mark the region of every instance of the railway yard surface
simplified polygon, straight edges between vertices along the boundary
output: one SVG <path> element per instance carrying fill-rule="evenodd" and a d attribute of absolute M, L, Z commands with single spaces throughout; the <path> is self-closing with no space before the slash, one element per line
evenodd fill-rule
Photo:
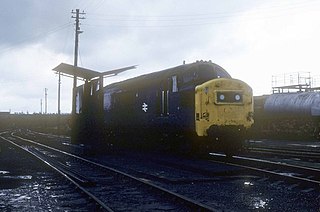
<path fill-rule="evenodd" d="M 143 152 L 109 148 L 95 153 L 81 145 L 71 145 L 69 137 L 62 137 L 25 130 L 1 131 L 0 144 L 0 211 L 7 211 L 181 211 L 249 211 L 253 210 L 286 211 L 320 211 L 320 141 L 298 141 L 252 140 L 247 142 L 245 151 L 231 158 L 226 158 L 223 154 L 215 153 L 198 157 L 187 155 L 163 153 L 153 151 Z M 54 149 L 63 150 L 59 152 Z"/>

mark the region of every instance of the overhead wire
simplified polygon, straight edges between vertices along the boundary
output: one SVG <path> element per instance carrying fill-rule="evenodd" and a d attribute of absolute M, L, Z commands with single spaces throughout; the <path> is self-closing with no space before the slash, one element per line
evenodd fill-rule
<path fill-rule="evenodd" d="M 114 27 L 145 28 L 190 27 L 226 23 L 232 23 L 233 21 L 229 19 L 240 14 L 244 14 L 247 10 L 235 10 L 231 12 L 220 12 L 200 14 L 169 15 L 154 15 L 150 16 L 144 15 L 136 15 L 132 16 L 124 15 L 115 15 L 95 14 L 94 11 L 104 3 L 104 0 L 98 1 L 80 1 L 76 6 L 81 6 L 87 10 L 92 9 L 90 15 L 90 19 L 95 20 L 101 20 L 105 22 L 95 24 L 85 23 L 81 25 L 92 27 Z M 253 21 L 262 20 L 282 16 L 281 12 L 296 10 L 313 4 L 314 3 L 319 3 L 319 1 L 313 0 L 311 1 L 301 1 L 288 4 L 287 3 L 267 6 L 269 7 L 259 7 L 254 11 L 247 12 L 247 16 Z M 8 51 L 16 46 L 51 34 L 64 29 L 72 25 L 71 21 L 68 22 L 50 29 L 48 31 L 26 37 L 18 41 L 13 45 L 7 46 L 0 48 L 0 53 Z M 123 24 L 124 21 L 127 24 Z"/>
<path fill-rule="evenodd" d="M 68 44 L 70 43 L 71 37 L 73 31 L 71 27 L 68 27 L 66 36 L 65 37 L 63 47 L 62 53 L 63 52 L 67 54 L 66 51 L 67 53 Z"/>
<path fill-rule="evenodd" d="M 105 0 L 99 0 L 95 2 L 95 3 L 91 1 L 90 2 L 91 4 L 85 7 L 84 8 L 85 11 L 95 11 L 99 8 L 101 8 L 101 6 L 104 2 L 105 4 Z"/>
<path fill-rule="evenodd" d="M 233 23 L 232 18 L 240 14 L 246 14 L 247 18 L 247 21 L 256 21 L 279 17 L 283 15 L 283 12 L 293 11 L 320 2 L 315 0 L 309 1 L 301 1 L 288 4 L 286 3 L 267 6 L 269 7 L 259 7 L 253 11 L 246 12 L 246 10 L 235 10 L 231 12 L 221 12 L 198 14 L 170 15 L 154 15 L 150 16 L 144 15 L 136 15 L 132 16 L 124 15 L 115 15 L 95 14 L 94 10 L 101 6 L 105 1 L 103 0 L 98 1 L 79 1 L 78 6 L 82 5 L 85 9 L 92 9 L 90 15 L 90 20 L 100 20 L 104 21 L 95 24 L 87 23 L 83 23 L 82 26 L 93 27 L 103 27 L 134 28 L 157 28 L 190 27 L 210 25 L 225 23 Z M 63 24 L 52 28 L 47 31 L 32 35 L 24 38 L 18 41 L 13 45 L 0 47 L 0 53 L 8 51 L 24 43 L 49 35 L 66 28 L 73 24 L 70 20 L 69 22 Z"/>
<path fill-rule="evenodd" d="M 110 15 L 89 13 L 90 15 L 90 19 L 94 20 L 103 21 L 96 24 L 86 24 L 87 26 L 92 27 L 100 27 L 104 26 L 113 27 L 124 27 L 149 28 L 153 28 L 160 27 L 158 28 L 175 27 L 190 27 L 213 24 L 228 23 L 232 22 L 232 20 L 229 20 L 240 15 L 246 15 L 249 22 L 250 21 L 254 21 L 283 16 L 287 14 L 287 12 L 291 12 L 303 9 L 304 7 L 308 7 L 314 3 L 320 3 L 317 1 L 306 1 L 302 2 L 298 2 L 289 4 L 283 4 L 271 5 L 267 7 L 259 7 L 254 10 L 249 11 L 245 10 L 237 10 L 230 12 L 217 12 L 210 14 L 197 14 L 175 15 L 159 15 L 155 16 L 139 15 Z"/>
<path fill-rule="evenodd" d="M 222 24 L 228 24 L 228 23 L 232 24 L 236 22 L 232 19 L 231 18 L 227 19 L 213 20 L 200 21 L 196 21 L 194 20 L 190 22 L 180 22 L 172 23 L 172 22 L 165 24 L 158 24 L 157 25 L 156 20 L 154 24 L 146 23 L 126 24 L 109 23 L 91 24 L 89 23 L 84 25 L 88 27 L 106 27 L 127 28 L 173 28 L 192 27 L 209 25 Z M 250 18 L 246 17 L 243 21 L 248 22 L 253 22 L 272 19 L 282 17 L 287 15 L 281 14 L 270 14 L 272 15 L 262 16 L 257 16 L 253 18 L 253 17 Z"/>
<path fill-rule="evenodd" d="M 36 34 L 31 35 L 20 40 L 15 42 L 14 45 L 6 46 L 2 47 L 0 50 L 0 54 L 11 50 L 16 48 L 25 43 L 30 42 L 32 41 L 40 38 L 57 32 L 67 28 L 73 24 L 70 22 L 68 22 L 61 25 L 57 26 L 56 26 L 44 32 L 43 32 Z"/>
<path fill-rule="evenodd" d="M 182 20 L 189 19 L 193 19 L 199 17 L 215 18 L 218 16 L 232 16 L 246 12 L 251 8 L 246 8 L 244 9 L 240 9 L 229 12 L 222 12 L 206 13 L 192 14 L 170 15 L 136 15 L 114 14 L 111 15 L 107 14 L 100 14 L 90 13 L 90 17 L 94 18 L 99 19 L 99 17 L 103 19 L 109 19 L 104 17 L 121 18 L 131 18 L 144 20 L 149 18 L 153 18 L 157 20 L 160 18 L 166 19 L 169 18 L 181 18 Z M 264 11 L 271 12 L 271 10 L 279 9 L 280 10 L 288 10 L 293 9 L 300 8 L 304 6 L 309 6 L 311 2 L 319 3 L 319 1 L 317 0 L 308 0 L 310 1 L 305 1 L 297 3 L 293 3 L 281 5 L 272 5 L 265 7 L 259 7 L 254 9 L 256 10 L 251 12 L 254 13 L 260 13 Z M 167 21 L 172 21 L 172 19 L 171 19 Z"/>

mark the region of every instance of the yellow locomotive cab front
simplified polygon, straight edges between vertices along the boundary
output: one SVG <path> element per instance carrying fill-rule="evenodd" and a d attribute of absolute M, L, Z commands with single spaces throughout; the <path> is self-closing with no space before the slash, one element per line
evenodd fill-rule
<path fill-rule="evenodd" d="M 253 96 L 251 87 L 242 81 L 237 79 L 217 78 L 204 83 L 195 88 L 195 129 L 198 136 L 213 136 L 218 140 L 221 136 L 224 137 L 224 134 L 234 135 L 236 138 L 238 133 L 243 134 L 239 131 L 245 131 L 251 127 L 253 123 Z"/>

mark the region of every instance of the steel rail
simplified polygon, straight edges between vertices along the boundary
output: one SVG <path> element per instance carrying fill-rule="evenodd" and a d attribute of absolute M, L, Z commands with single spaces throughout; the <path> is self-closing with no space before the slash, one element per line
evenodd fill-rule
<path fill-rule="evenodd" d="M 250 169 L 250 170 L 262 172 L 278 176 L 290 178 L 296 180 L 303 181 L 309 183 L 320 185 L 320 180 L 314 180 L 312 179 L 295 176 L 284 174 L 286 173 L 281 173 L 264 169 L 246 165 L 241 164 L 235 160 L 231 162 L 229 157 L 228 161 L 224 161 L 212 160 L 212 161 L 243 168 Z M 306 171 L 311 172 L 315 172 L 318 174 L 315 176 L 320 176 L 320 170 L 318 169 L 293 165 L 280 162 L 276 162 L 259 159 L 254 158 L 250 158 L 239 156 L 232 156 L 231 160 L 232 159 L 236 159 L 246 161 L 252 161 L 266 164 L 271 165 L 281 166 L 293 169 L 297 169 Z M 214 156 L 224 157 L 223 156 L 225 155 L 219 154 L 214 154 Z"/>
<path fill-rule="evenodd" d="M 26 139 L 19 136 L 14 135 L 14 133 L 10 134 L 14 137 L 31 143 L 60 153 L 73 157 L 86 162 L 108 170 L 121 175 L 129 178 L 143 184 L 147 185 L 164 193 L 168 194 L 185 202 L 189 204 L 197 207 L 201 210 L 208 211 L 215 211 L 216 209 L 196 201 L 184 196 L 177 193 L 161 187 L 152 183 L 148 182 L 147 181 L 128 174 L 126 173 L 107 166 L 78 156 L 58 149 L 42 144 L 36 142 L 29 139 Z"/>
<path fill-rule="evenodd" d="M 282 148 L 278 149 L 270 147 L 248 147 L 247 150 L 249 150 L 251 152 L 263 153 L 276 154 L 280 154 L 278 153 L 284 154 L 288 156 L 302 156 L 303 158 L 318 159 L 320 158 L 320 152 L 318 151 L 302 150 L 288 149 Z"/>
<path fill-rule="evenodd" d="M 28 153 L 32 155 L 39 160 L 44 163 L 51 168 L 57 172 L 72 183 L 83 192 L 88 196 L 94 200 L 100 207 L 109 212 L 113 212 L 114 211 L 94 195 L 86 189 L 83 187 L 70 177 L 63 171 L 46 160 L 42 158 L 38 155 L 31 151 L 27 148 L 21 146 L 10 140 L 5 138 L 2 136 L 0 136 L 0 138 L 23 150 Z M 15 137 L 14 135 L 13 137 Z"/>

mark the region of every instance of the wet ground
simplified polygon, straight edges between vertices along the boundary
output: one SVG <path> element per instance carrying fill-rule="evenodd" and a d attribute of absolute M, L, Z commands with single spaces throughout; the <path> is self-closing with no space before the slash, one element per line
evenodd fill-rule
<path fill-rule="evenodd" d="M 180 157 L 159 155 L 155 154 L 151 156 L 143 152 L 143 156 L 129 155 L 105 155 L 99 159 L 109 165 L 122 168 L 124 172 L 129 170 L 161 177 L 165 181 L 159 185 L 174 191 L 220 210 L 229 211 L 248 211 L 252 210 L 261 211 L 267 210 L 272 211 L 319 211 L 320 207 L 320 194 L 313 188 L 303 188 L 296 184 L 282 181 L 271 177 L 238 168 L 230 167 L 223 164 L 214 164 L 207 161 L 184 159 Z M 189 173 L 182 168 L 191 166 L 190 165 L 200 169 L 207 170 L 213 174 L 210 176 L 202 175 L 193 171 Z M 181 168 L 179 172 L 179 166 L 174 167 L 161 165 L 157 158 L 166 161 L 165 164 L 178 163 Z"/>
<path fill-rule="evenodd" d="M 90 207 L 80 194 L 77 195 L 72 187 L 67 184 L 53 172 L 49 170 L 42 164 L 22 153 L 15 147 L 10 146 L 0 139 L 0 211 L 71 211 L 75 210 L 80 211 L 86 211 Z"/>
<path fill-rule="evenodd" d="M 307 152 L 314 153 L 320 156 L 320 141 L 305 141 L 303 140 L 299 141 L 281 140 L 277 140 L 262 139 L 258 140 L 251 140 L 247 142 L 248 147 L 270 148 L 277 149 L 290 150 Z M 320 165 L 319 156 L 309 158 L 306 154 L 304 157 L 285 155 L 287 154 L 276 153 L 278 154 L 270 154 L 272 155 L 265 154 L 265 159 L 271 160 L 277 162 L 282 162 L 295 165 L 309 167 L 313 168 L 320 169 Z M 257 156 L 253 154 L 254 157 L 263 157 L 262 153 Z"/>
<path fill-rule="evenodd" d="M 320 141 L 314 141 L 302 140 L 298 141 L 284 140 L 279 140 L 261 139 L 257 139 L 255 140 L 251 140 L 248 142 L 250 145 L 264 147 L 269 147 L 288 148 L 298 149 L 314 151 L 319 151 L 320 153 Z"/>
<path fill-rule="evenodd" d="M 268 176 L 264 176 L 250 172 L 244 172 L 224 165 L 208 164 L 207 162 L 178 158 L 174 156 L 155 155 L 140 154 L 137 158 L 137 155 L 126 155 L 126 153 L 109 152 L 99 158 L 99 161 L 103 161 L 116 167 L 122 167 L 123 171 L 130 170 L 135 172 L 148 173 L 165 178 L 172 181 L 171 183 L 164 183 L 161 185 L 180 193 L 193 199 L 194 198 L 217 209 L 227 211 L 263 211 L 267 210 L 272 211 L 320 211 L 320 194 L 314 188 L 302 188 L 298 185 L 273 179 Z M 22 154 L 18 154 L 16 149 L 7 145 L 0 140 L 0 211 L 90 211 L 90 205 L 85 205 L 86 201 L 80 195 L 76 197 L 70 187 L 54 180 L 54 174 L 42 168 L 39 168 L 39 164 L 33 163 Z M 188 166 L 192 164 L 198 168 L 203 167 L 211 170 L 216 170 L 217 175 L 212 177 L 202 176 L 193 176 L 185 171 L 170 167 L 166 167 L 156 162 L 161 157 L 166 160 L 169 164 L 173 162 L 178 163 L 182 166 Z M 269 141 L 273 144 L 277 145 L 278 141 Z M 294 144 L 293 143 L 280 143 L 283 145 Z M 309 146 L 313 149 L 312 144 L 304 144 Z"/>

